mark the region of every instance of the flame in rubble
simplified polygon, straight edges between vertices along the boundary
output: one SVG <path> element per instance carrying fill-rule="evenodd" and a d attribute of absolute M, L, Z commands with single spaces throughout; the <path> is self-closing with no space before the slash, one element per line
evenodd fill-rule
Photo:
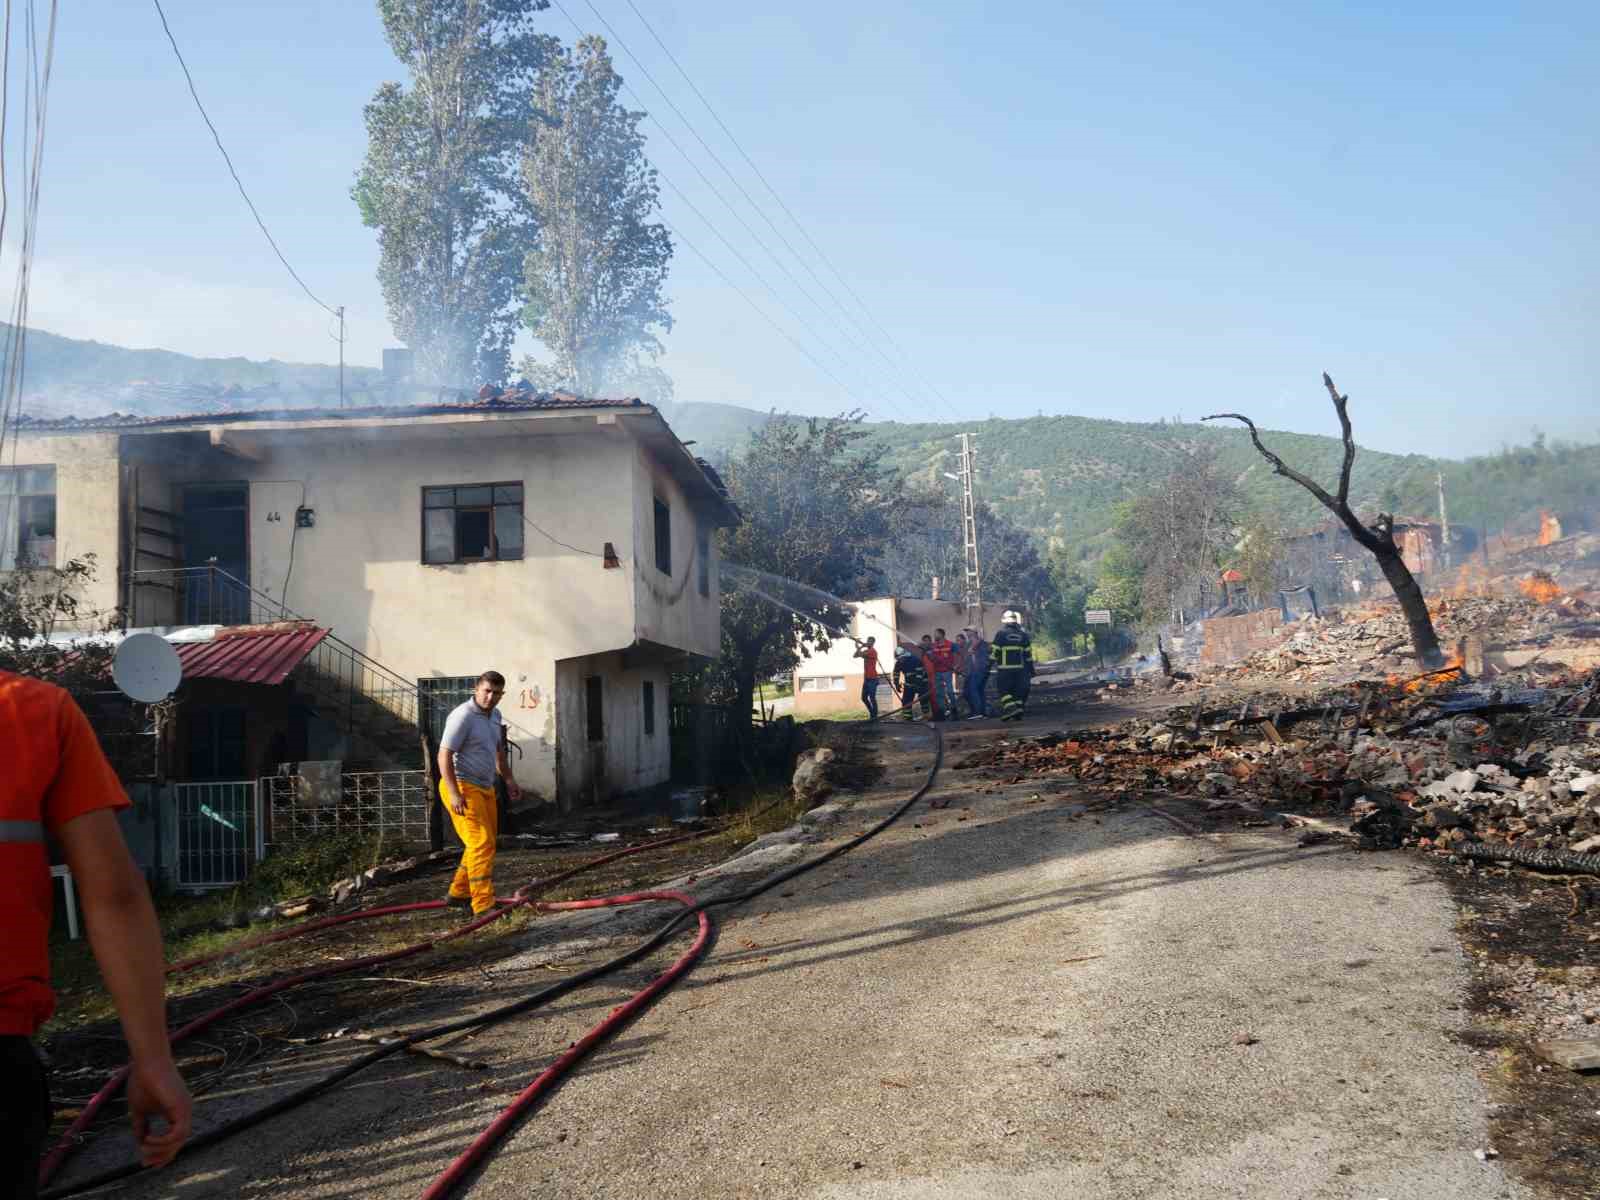
<path fill-rule="evenodd" d="M 1399 686 L 1403 692 L 1413 694 L 1430 691 L 1457 682 L 1463 677 L 1464 658 L 1460 652 L 1456 651 L 1449 656 L 1441 668 L 1425 674 L 1409 678 L 1398 675 L 1389 675 L 1385 681 L 1391 686 Z"/>
<path fill-rule="evenodd" d="M 1519 589 L 1530 598 L 1542 604 L 1554 603 L 1561 596 L 1561 589 L 1550 575 L 1543 571 L 1535 571 L 1518 582 Z"/>

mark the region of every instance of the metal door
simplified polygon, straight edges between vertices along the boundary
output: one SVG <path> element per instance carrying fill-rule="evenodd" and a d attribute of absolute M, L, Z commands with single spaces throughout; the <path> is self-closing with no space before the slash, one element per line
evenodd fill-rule
<path fill-rule="evenodd" d="M 256 849 L 256 782 L 248 781 L 188 782 L 174 784 L 177 846 L 175 873 L 175 885 L 181 889 L 205 889 L 231 887 L 247 879 Z"/>

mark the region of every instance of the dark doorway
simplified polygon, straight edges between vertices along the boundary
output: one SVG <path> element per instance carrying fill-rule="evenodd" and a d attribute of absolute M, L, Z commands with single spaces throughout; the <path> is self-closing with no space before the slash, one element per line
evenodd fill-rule
<path fill-rule="evenodd" d="M 240 707 L 220 705 L 195 709 L 191 714 L 188 733 L 187 778 L 191 780 L 239 779 L 247 774 L 247 709 Z"/>
<path fill-rule="evenodd" d="M 190 485 L 184 489 L 182 499 L 183 532 L 183 565 L 190 569 L 184 595 L 184 618 L 187 623 L 238 624 L 250 622 L 251 605 L 247 587 L 249 581 L 248 522 L 248 484 Z M 200 570 L 214 566 L 215 571 Z"/>

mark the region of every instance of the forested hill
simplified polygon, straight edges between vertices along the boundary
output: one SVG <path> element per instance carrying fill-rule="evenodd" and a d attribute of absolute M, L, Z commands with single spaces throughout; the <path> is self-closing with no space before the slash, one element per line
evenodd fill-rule
<path fill-rule="evenodd" d="M 872 443 L 886 464 L 915 480 L 954 489 L 941 473 L 952 470 L 960 431 L 977 435 L 979 496 L 1045 542 L 1092 540 L 1110 526 L 1115 505 L 1160 479 L 1174 456 L 1197 447 L 1212 447 L 1258 508 L 1288 530 L 1325 520 L 1315 501 L 1291 482 L 1272 475 L 1241 429 L 1163 422 L 1145 424 L 1060 415 L 954 424 L 868 423 Z M 198 358 L 163 350 L 141 350 L 29 331 L 24 410 L 43 416 L 95 415 L 115 410 L 148 414 L 336 403 L 338 370 L 334 365 Z M 1351 491 L 1359 509 L 1380 506 L 1409 516 L 1437 512 L 1436 471 L 1444 471 L 1452 521 L 1495 526 L 1527 518 L 1542 506 L 1561 511 L 1600 510 L 1600 445 L 1547 447 L 1538 444 L 1461 462 L 1360 451 Z M 695 444 L 695 452 L 717 461 L 738 452 L 768 414 L 739 406 L 678 401 L 661 405 L 678 436 Z M 1286 461 L 1330 486 L 1335 483 L 1342 449 L 1338 438 L 1264 431 L 1264 438 Z M 346 367 L 346 388 L 360 403 L 381 377 L 374 367 Z"/>

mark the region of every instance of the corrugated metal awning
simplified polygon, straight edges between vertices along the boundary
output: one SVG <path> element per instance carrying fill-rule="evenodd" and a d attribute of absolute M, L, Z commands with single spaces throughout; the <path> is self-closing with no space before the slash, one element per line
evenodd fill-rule
<path fill-rule="evenodd" d="M 175 642 L 185 679 L 206 678 L 270 685 L 281 685 L 287 677 L 328 634 L 329 630 L 307 624 L 289 623 L 253 629 L 226 629 L 210 642 Z"/>

